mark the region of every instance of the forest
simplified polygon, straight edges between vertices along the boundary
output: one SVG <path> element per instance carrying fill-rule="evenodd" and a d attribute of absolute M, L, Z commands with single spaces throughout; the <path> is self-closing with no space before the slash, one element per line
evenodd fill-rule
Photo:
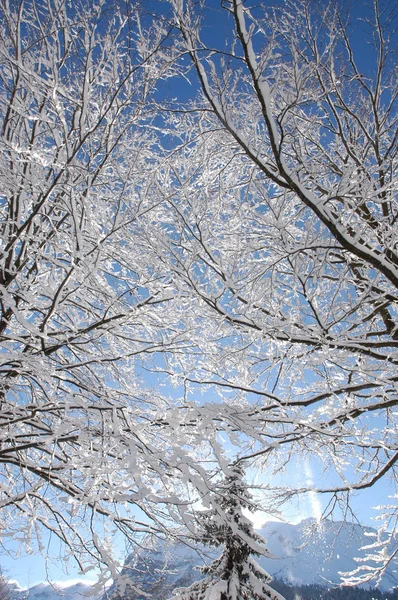
<path fill-rule="evenodd" d="M 390 592 L 380 591 L 376 589 L 365 589 L 354 587 L 327 588 L 319 585 L 291 586 L 280 580 L 273 579 L 273 587 L 287 600 L 296 600 L 300 597 L 300 600 L 396 600 L 398 594 L 396 590 Z"/>

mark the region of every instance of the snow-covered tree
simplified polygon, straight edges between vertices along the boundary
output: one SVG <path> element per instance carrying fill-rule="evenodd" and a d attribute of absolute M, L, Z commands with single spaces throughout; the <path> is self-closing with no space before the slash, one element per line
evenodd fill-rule
<path fill-rule="evenodd" d="M 198 514 L 197 519 L 199 526 L 198 538 L 200 543 L 222 549 L 222 554 L 209 565 L 200 569 L 206 577 L 187 588 L 180 588 L 175 590 L 171 600 L 283 600 L 281 596 L 269 586 L 271 578 L 256 562 L 255 556 L 271 556 L 261 536 L 254 531 L 252 523 L 243 513 L 243 509 L 249 509 L 253 507 L 250 494 L 243 480 L 243 469 L 238 463 L 230 466 L 230 472 L 214 491 L 211 501 L 212 507 Z"/>
<path fill-rule="evenodd" d="M 375 0 L 358 23 L 369 42 L 366 62 L 357 53 L 357 33 L 337 3 L 287 1 L 273 8 L 232 0 L 218 7 L 231 30 L 218 49 L 200 24 L 212 3 L 170 0 L 160 19 L 136 11 L 133 1 L 0 0 L 0 234 L 0 375 L 0 530 L 19 542 L 45 549 L 39 531 L 46 529 L 84 569 L 101 561 L 115 575 L 108 534 L 123 533 L 133 540 L 145 533 L 167 534 L 171 518 L 190 530 L 192 504 L 212 492 L 214 473 L 222 464 L 222 444 L 227 440 L 242 460 L 266 471 L 271 508 L 309 490 L 330 496 L 329 513 L 337 506 L 349 513 L 351 492 L 371 487 L 385 476 L 395 480 L 398 456 L 396 437 L 398 314 L 397 204 L 396 200 L 398 83 L 396 69 L 396 13 L 388 2 Z M 309 476 L 271 490 L 273 472 L 301 461 L 325 472 L 330 484 L 312 483 Z M 360 566 L 352 583 L 380 575 L 397 552 L 382 534 L 368 549 L 376 567 Z M 194 78 L 202 91 L 190 102 L 166 102 L 167 92 L 158 83 L 169 77 Z M 393 541 L 397 525 L 396 502 L 386 501 L 381 508 L 381 528 Z M 158 371 L 176 388 L 160 393 Z M 220 517 L 229 508 L 219 502 Z"/>
<path fill-rule="evenodd" d="M 214 3 L 170 0 L 182 47 L 192 64 L 191 78 L 202 91 L 190 101 L 176 102 L 170 120 L 170 134 L 179 138 L 180 148 L 174 151 L 163 174 L 164 220 L 170 223 L 169 240 L 163 238 L 163 254 L 178 278 L 186 280 L 201 307 L 204 328 L 193 353 L 175 361 L 194 405 L 198 388 L 217 389 L 223 403 L 216 418 L 216 405 L 197 406 L 198 424 L 213 413 L 221 430 L 245 433 L 238 443 L 250 440 L 245 456 L 267 471 L 267 486 L 273 469 L 280 474 L 284 465 L 311 465 L 315 473 L 325 473 L 318 481 L 306 474 L 275 489 L 268 506 L 285 503 L 298 493 L 323 493 L 327 515 L 339 508 L 339 517 L 350 515 L 352 494 L 397 477 L 397 346 L 398 342 L 397 171 L 398 136 L 397 131 L 398 78 L 396 69 L 397 15 L 395 2 L 376 0 L 348 13 L 342 2 L 287 1 L 272 7 L 248 1 L 230 0 L 215 8 Z M 360 565 L 352 583 L 378 577 L 397 553 L 396 537 L 398 513 L 394 499 L 383 501 L 380 516 L 381 538 L 368 547 L 374 566 Z M 230 31 L 227 41 L 210 36 L 216 10 L 218 31 Z"/>
<path fill-rule="evenodd" d="M 148 192 L 154 166 L 153 149 L 155 142 L 150 126 L 154 116 L 150 99 L 159 80 L 171 72 L 163 52 L 170 31 L 138 14 L 133 3 L 50 0 L 5 0 L 0 2 L 0 237 L 0 528 L 3 544 L 11 539 L 33 551 L 47 552 L 49 538 L 55 553 L 75 557 L 82 570 L 100 562 L 115 576 L 110 542 L 119 532 L 132 539 L 146 532 L 160 533 L 167 528 L 167 513 L 160 502 L 170 499 L 172 464 L 168 468 L 165 451 L 170 437 L 158 419 L 166 404 L 159 391 L 149 391 L 139 368 L 150 355 L 177 348 L 182 341 L 178 310 L 173 308 L 170 275 L 155 262 L 147 229 L 154 201 Z"/>

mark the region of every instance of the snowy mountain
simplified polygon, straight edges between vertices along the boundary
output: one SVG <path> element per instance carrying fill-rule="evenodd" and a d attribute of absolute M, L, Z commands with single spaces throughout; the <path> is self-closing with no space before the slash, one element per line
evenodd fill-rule
<path fill-rule="evenodd" d="M 374 529 L 348 523 L 325 521 L 318 525 L 315 519 L 307 519 L 296 525 L 285 523 L 267 522 L 259 531 L 266 541 L 269 549 L 276 558 L 272 559 L 263 558 L 259 560 L 260 564 L 273 576 L 284 579 L 292 584 L 338 584 L 340 580 L 339 572 L 351 571 L 358 566 L 353 557 L 364 557 L 364 553 L 357 550 L 370 542 L 369 534 L 376 534 Z M 384 578 L 380 587 L 384 589 L 389 589 L 398 585 L 398 562 L 391 565 Z"/>
<path fill-rule="evenodd" d="M 146 600 L 146 596 L 140 593 L 140 590 L 150 595 L 151 600 L 161 599 L 166 600 L 175 588 L 189 586 L 192 582 L 201 577 L 201 573 L 197 568 L 197 564 L 203 564 L 200 555 L 193 549 L 182 544 L 170 544 L 158 542 L 155 548 L 148 550 L 144 549 L 129 556 L 126 561 L 122 574 L 122 581 L 112 585 L 107 592 L 106 597 L 112 600 Z"/>
<path fill-rule="evenodd" d="M 357 565 L 353 558 L 362 554 L 357 549 L 369 543 L 368 533 L 375 533 L 372 529 L 346 523 L 325 521 L 317 528 L 315 519 L 308 519 L 296 525 L 286 523 L 272 522 L 265 523 L 260 530 L 274 559 L 259 558 L 259 563 L 273 576 L 283 580 L 292 585 L 314 584 L 327 585 L 340 583 L 339 572 L 349 571 Z M 151 600 L 166 600 L 174 588 L 187 586 L 202 576 L 196 566 L 202 564 L 200 556 L 194 549 L 182 544 L 172 544 L 158 543 L 154 548 L 142 550 L 128 557 L 123 572 L 125 585 L 120 586 L 113 584 L 108 590 L 105 597 L 110 600 L 143 600 L 148 597 L 140 593 L 140 589 L 150 596 Z M 36 585 L 27 591 L 14 586 L 10 600 L 84 600 L 90 592 L 90 586 L 82 582 L 69 584 L 65 583 L 57 589 L 49 584 Z M 385 591 L 398 585 L 398 564 L 391 565 L 380 586 Z"/>
<path fill-rule="evenodd" d="M 368 533 L 376 533 L 372 529 L 346 523 L 325 521 L 319 527 L 315 519 L 307 519 L 296 525 L 274 522 L 267 522 L 260 530 L 274 559 L 261 558 L 257 561 L 273 576 L 283 580 L 292 585 L 318 584 L 323 585 L 338 585 L 340 581 L 339 572 L 350 571 L 358 565 L 353 558 L 363 555 L 357 548 L 369 544 Z M 124 574 L 132 577 L 141 589 L 151 593 L 152 600 L 164 600 L 172 589 L 188 585 L 201 577 L 200 571 L 194 568 L 201 562 L 198 554 L 193 550 L 184 546 L 171 545 L 167 546 L 158 545 L 154 550 L 143 551 L 127 559 Z M 129 600 L 143 600 L 144 596 L 130 586 L 125 589 L 110 588 L 108 595 L 114 600 L 125 598 Z M 383 580 L 380 588 L 386 590 L 398 586 L 398 563 L 391 567 Z"/>
<path fill-rule="evenodd" d="M 54 584 L 46 583 L 41 583 L 33 586 L 28 589 L 21 589 L 16 582 L 10 582 L 10 600 L 85 600 L 89 597 L 92 600 L 97 600 L 103 596 L 103 591 L 99 594 L 93 595 L 91 583 L 87 583 L 83 581 L 74 581 L 70 582 L 58 582 Z"/>

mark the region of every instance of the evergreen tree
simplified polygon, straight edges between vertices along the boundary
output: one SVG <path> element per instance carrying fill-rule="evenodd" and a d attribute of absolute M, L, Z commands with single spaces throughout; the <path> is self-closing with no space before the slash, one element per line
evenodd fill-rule
<path fill-rule="evenodd" d="M 208 566 L 201 568 L 206 577 L 187 588 L 176 589 L 170 600 L 284 600 L 281 596 L 269 586 L 271 578 L 257 563 L 252 556 L 271 556 L 262 537 L 254 531 L 251 521 L 243 515 L 242 509 L 252 507 L 251 497 L 242 479 L 242 468 L 238 463 L 231 466 L 230 473 L 218 487 L 212 499 L 212 508 L 199 514 L 198 519 L 201 531 L 201 542 L 207 545 L 223 548 L 222 554 Z"/>

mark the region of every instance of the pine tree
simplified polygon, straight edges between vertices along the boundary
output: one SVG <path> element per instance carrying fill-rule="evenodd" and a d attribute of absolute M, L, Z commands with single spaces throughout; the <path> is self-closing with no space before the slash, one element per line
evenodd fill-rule
<path fill-rule="evenodd" d="M 242 466 L 235 464 L 230 468 L 230 473 L 218 487 L 212 499 L 212 508 L 199 514 L 198 519 L 201 531 L 201 540 L 203 544 L 223 548 L 221 555 L 209 565 L 201 569 L 206 577 L 187 588 L 176 589 L 170 600 L 284 600 L 281 596 L 269 586 L 271 578 L 257 563 L 253 556 L 271 556 L 261 536 L 254 531 L 251 521 L 243 515 L 243 509 L 252 507 L 251 496 L 243 480 Z"/>

